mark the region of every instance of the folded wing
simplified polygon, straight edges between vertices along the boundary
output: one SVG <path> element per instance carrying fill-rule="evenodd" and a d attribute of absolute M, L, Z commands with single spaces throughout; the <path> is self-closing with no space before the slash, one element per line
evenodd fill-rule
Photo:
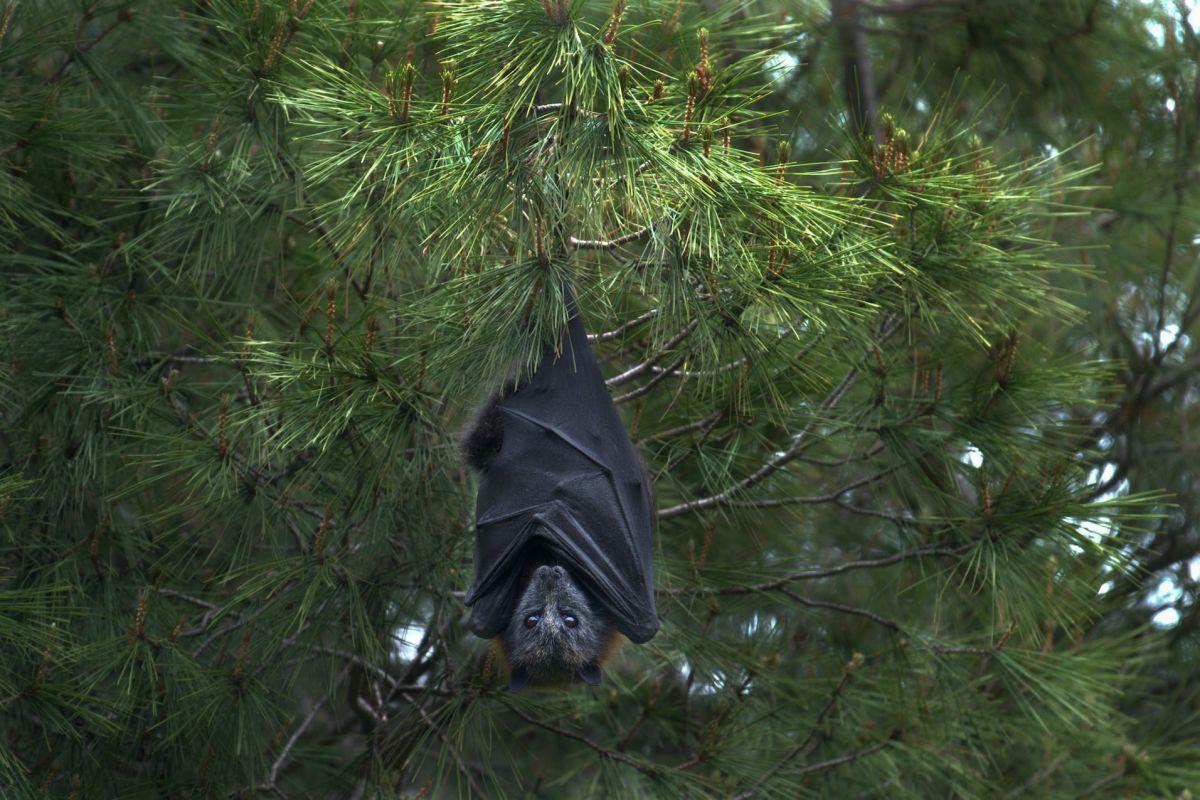
<path fill-rule="evenodd" d="M 648 477 L 615 407 L 591 350 L 574 300 L 568 295 L 569 323 L 559 347 L 547 346 L 537 371 L 518 390 L 498 401 L 498 420 L 503 429 L 502 444 L 481 475 L 477 507 L 475 575 L 465 602 L 472 607 L 470 626 L 475 634 L 491 638 L 504 628 L 522 570 L 522 560 L 530 544 L 537 542 L 559 558 L 613 616 L 619 630 L 634 642 L 646 642 L 659 629 L 654 601 L 651 551 L 654 514 Z"/>

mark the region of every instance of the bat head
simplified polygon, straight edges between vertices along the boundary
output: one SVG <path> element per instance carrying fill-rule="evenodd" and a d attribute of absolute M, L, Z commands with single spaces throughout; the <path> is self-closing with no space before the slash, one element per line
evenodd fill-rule
<path fill-rule="evenodd" d="M 541 565 L 534 570 L 517 603 L 502 638 L 511 667 L 510 688 L 517 691 L 527 683 L 549 683 L 577 678 L 593 685 L 601 682 L 599 661 L 612 629 L 612 625 L 565 568 L 559 565 Z"/>

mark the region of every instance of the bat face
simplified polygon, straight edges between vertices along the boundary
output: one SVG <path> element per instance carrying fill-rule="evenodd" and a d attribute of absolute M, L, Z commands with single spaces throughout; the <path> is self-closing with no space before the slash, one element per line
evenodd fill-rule
<path fill-rule="evenodd" d="M 600 675 L 597 663 L 612 627 L 561 565 L 542 565 L 535 569 L 516 606 L 502 638 L 512 669 L 511 688 L 518 689 L 528 681 L 543 683 L 578 677 L 590 683 L 599 683 Z"/>

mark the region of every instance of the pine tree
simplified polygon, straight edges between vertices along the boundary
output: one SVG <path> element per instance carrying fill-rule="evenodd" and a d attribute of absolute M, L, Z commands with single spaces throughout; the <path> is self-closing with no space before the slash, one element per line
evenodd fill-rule
<path fill-rule="evenodd" d="M 772 110 L 780 41 L 794 41 L 804 23 L 675 3 L 232 0 L 8 3 L 0 16 L 3 300 L 0 622 L 0 785 L 13 797 L 788 796 L 1126 795 L 1177 792 L 1200 779 L 1193 739 L 1146 736 L 1121 707 L 1154 652 L 1126 630 L 1096 630 L 1101 585 L 1131 571 L 1139 531 L 1156 508 L 1150 495 L 1095 496 L 1088 411 L 1101 409 L 1115 372 L 1058 334 L 1082 315 L 1060 289 L 1083 271 L 1052 240 L 1057 225 L 1087 213 L 1074 198 L 1093 177 L 1050 156 L 1023 157 L 987 144 L 988 126 L 942 102 L 923 126 L 852 111 L 831 155 L 796 160 Z M 457 458 L 457 436 L 474 407 L 516 365 L 529 365 L 564 322 L 563 284 L 573 285 L 617 402 L 657 484 L 656 578 L 662 630 L 647 646 L 625 646 L 601 687 L 507 693 L 496 649 L 466 633 L 462 600 L 471 570 L 473 484 Z"/>

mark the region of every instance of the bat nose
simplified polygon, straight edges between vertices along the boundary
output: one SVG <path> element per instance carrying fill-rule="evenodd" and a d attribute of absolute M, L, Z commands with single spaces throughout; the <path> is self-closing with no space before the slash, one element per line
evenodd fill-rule
<path fill-rule="evenodd" d="M 536 573 L 536 577 L 548 585 L 554 585 L 563 577 L 564 573 L 561 566 L 544 566 L 537 567 Z"/>

